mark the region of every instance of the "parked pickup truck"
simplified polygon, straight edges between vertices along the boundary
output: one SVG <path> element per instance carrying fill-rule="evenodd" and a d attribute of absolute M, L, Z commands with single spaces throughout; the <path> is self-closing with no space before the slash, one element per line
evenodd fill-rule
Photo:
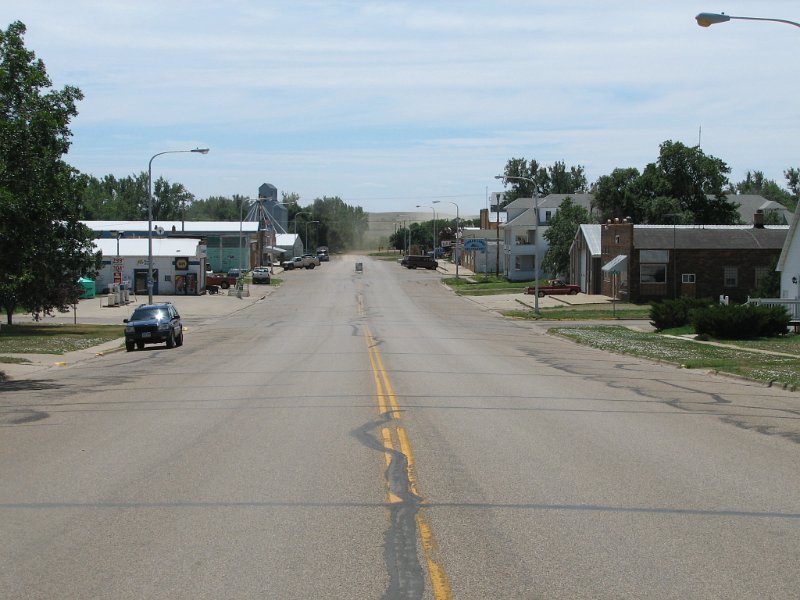
<path fill-rule="evenodd" d="M 302 256 L 296 256 L 288 260 L 282 262 L 281 265 L 285 270 L 290 270 L 302 268 L 310 269 L 314 269 L 318 263 Z"/>
<path fill-rule="evenodd" d="M 573 295 L 580 292 L 580 286 L 572 284 L 568 284 L 563 281 L 558 279 L 554 279 L 547 284 L 538 286 L 538 296 L 565 294 Z M 534 285 L 526 288 L 524 293 L 532 295 L 536 293 L 536 289 Z"/>
<path fill-rule="evenodd" d="M 206 273 L 206 287 L 211 286 L 217 286 L 222 289 L 227 289 L 232 286 L 235 286 L 239 277 L 238 269 L 236 270 L 232 270 L 227 274 L 216 274 Z"/>

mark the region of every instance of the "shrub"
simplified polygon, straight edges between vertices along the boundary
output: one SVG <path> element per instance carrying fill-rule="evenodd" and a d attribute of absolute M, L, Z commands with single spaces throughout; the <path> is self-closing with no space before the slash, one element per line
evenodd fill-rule
<path fill-rule="evenodd" d="M 694 309 L 708 307 L 712 302 L 707 299 L 681 298 L 669 299 L 654 303 L 651 307 L 650 314 L 651 324 L 656 330 L 660 331 L 667 329 L 684 326 L 691 322 L 691 314 Z"/>
<path fill-rule="evenodd" d="M 700 335 L 707 335 L 720 339 L 750 339 L 760 337 L 770 337 L 784 334 L 788 331 L 789 315 L 782 306 L 730 305 L 713 305 L 692 311 L 692 321 L 696 333 Z"/>

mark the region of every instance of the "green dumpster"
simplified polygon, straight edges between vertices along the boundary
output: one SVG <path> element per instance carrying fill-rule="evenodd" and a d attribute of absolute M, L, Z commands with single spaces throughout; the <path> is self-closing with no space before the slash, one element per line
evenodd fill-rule
<path fill-rule="evenodd" d="M 80 277 L 78 282 L 81 287 L 83 291 L 79 297 L 81 299 L 88 299 L 95 298 L 96 294 L 96 285 L 94 280 L 86 278 Z"/>

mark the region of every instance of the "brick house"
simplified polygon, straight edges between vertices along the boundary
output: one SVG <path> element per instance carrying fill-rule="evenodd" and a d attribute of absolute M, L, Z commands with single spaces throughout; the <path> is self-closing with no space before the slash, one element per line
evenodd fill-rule
<path fill-rule="evenodd" d="M 637 225 L 624 221 L 609 222 L 601 226 L 602 293 L 636 302 L 642 302 L 678 297 L 717 298 L 727 295 L 732 302 L 744 302 L 775 267 L 788 232 L 788 226 L 765 226 L 758 224 L 725 226 L 705 225 Z"/>

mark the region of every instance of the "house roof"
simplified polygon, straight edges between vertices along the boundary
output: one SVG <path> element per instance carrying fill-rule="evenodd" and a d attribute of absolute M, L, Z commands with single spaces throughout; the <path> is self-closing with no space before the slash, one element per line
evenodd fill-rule
<path fill-rule="evenodd" d="M 152 241 L 152 253 L 153 257 L 174 256 L 181 256 L 194 257 L 198 256 L 198 247 L 201 239 L 191 238 L 168 238 L 154 237 Z M 120 238 L 119 243 L 119 256 L 145 257 L 149 255 L 147 238 L 138 238 L 132 239 Z M 113 238 L 102 238 L 93 240 L 94 247 L 101 250 L 104 257 L 112 257 L 117 255 L 117 240 Z"/>
<path fill-rule="evenodd" d="M 298 238 L 298 234 L 291 234 L 287 233 L 283 234 L 278 233 L 275 237 L 276 237 L 276 241 L 275 245 L 279 247 L 292 247 L 295 243 Z"/>
<path fill-rule="evenodd" d="M 531 210 L 528 210 L 518 215 L 504 224 L 504 228 L 510 226 L 536 226 L 536 222 L 535 211 Z"/>
<path fill-rule="evenodd" d="M 586 244 L 592 257 L 597 257 L 601 256 L 602 250 L 601 242 L 602 230 L 602 225 L 596 224 L 581 224 L 579 230 L 580 235 L 586 240 Z"/>
<path fill-rule="evenodd" d="M 731 194 L 726 196 L 726 201 L 739 205 L 738 212 L 741 219 L 744 223 L 752 223 L 754 215 L 757 210 L 770 211 L 776 211 L 783 214 L 787 223 L 791 220 L 791 212 L 783 205 L 777 202 L 769 200 L 760 195 L 754 194 L 743 194 L 739 195 Z"/>
<path fill-rule="evenodd" d="M 728 226 L 676 225 L 634 225 L 634 247 L 638 249 L 666 249 L 673 248 L 698 250 L 703 249 L 715 250 L 724 249 L 779 249 L 783 247 L 789 228 L 788 226 L 767 226 L 762 229 L 748 225 Z"/>
<path fill-rule="evenodd" d="M 259 223 L 255 221 L 235 221 L 231 222 L 225 221 L 190 221 L 152 220 L 153 228 L 160 227 L 167 233 L 191 233 L 198 234 L 233 233 L 239 234 L 240 228 L 243 233 L 254 233 L 258 231 Z M 148 229 L 148 221 L 80 221 L 96 233 L 119 231 L 128 234 L 146 234 Z"/>

